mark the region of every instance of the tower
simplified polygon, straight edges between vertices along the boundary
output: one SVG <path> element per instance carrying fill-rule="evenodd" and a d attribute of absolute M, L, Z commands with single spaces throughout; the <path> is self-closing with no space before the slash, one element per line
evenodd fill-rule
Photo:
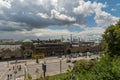
<path fill-rule="evenodd" d="M 72 34 L 70 34 L 70 38 L 71 44 L 73 40 L 72 39 Z"/>

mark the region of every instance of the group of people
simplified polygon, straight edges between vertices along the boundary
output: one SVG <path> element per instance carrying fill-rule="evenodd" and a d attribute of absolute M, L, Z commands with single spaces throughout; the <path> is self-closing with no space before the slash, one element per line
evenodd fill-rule
<path fill-rule="evenodd" d="M 7 80 L 11 80 L 12 78 L 12 74 L 8 74 L 7 76 Z"/>
<path fill-rule="evenodd" d="M 16 70 L 21 71 L 22 68 L 21 65 L 16 65 L 18 66 L 13 66 L 13 70 L 18 69 Z"/>
<path fill-rule="evenodd" d="M 12 80 L 13 76 L 14 75 L 17 73 L 17 71 L 21 71 L 22 69 L 21 65 L 16 65 L 11 68 L 13 69 L 9 69 L 9 71 L 13 70 L 14 74 L 13 73 L 8 73 L 7 78 L 7 80 Z M 14 76 L 14 77 L 15 77 L 16 76 Z"/>

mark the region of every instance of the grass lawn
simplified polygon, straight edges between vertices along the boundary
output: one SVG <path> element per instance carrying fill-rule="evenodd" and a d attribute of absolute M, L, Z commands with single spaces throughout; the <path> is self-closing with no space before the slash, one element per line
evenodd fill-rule
<path fill-rule="evenodd" d="M 63 78 L 64 78 L 68 75 L 65 73 L 61 73 L 63 74 L 53 75 L 55 76 L 50 76 L 46 77 L 47 79 L 46 80 L 63 80 Z M 35 79 L 38 80 L 44 80 L 46 79 L 41 78 L 39 79 Z"/>

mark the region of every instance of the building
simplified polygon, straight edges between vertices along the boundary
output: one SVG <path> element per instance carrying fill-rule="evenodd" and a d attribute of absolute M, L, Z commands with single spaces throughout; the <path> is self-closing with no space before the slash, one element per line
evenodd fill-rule
<path fill-rule="evenodd" d="M 34 52 L 34 46 L 32 40 L 28 39 L 26 39 L 22 41 L 21 49 L 21 53 L 24 58 L 26 58 L 31 57 Z"/>
<path fill-rule="evenodd" d="M 102 44 L 101 46 L 100 42 L 96 41 L 97 42 L 77 42 L 75 43 L 74 41 L 74 43 L 68 40 L 64 40 L 61 42 L 59 41 L 58 43 L 57 41 L 53 42 L 52 41 L 50 42 L 42 42 L 44 41 L 38 42 L 33 42 L 32 40 L 26 39 L 22 41 L 21 45 L 17 46 L 18 45 L 2 45 L 2 47 L 0 47 L 0 57 L 1 59 L 8 58 L 19 58 L 17 57 L 25 58 L 29 58 L 27 57 L 31 58 L 33 54 L 44 54 L 46 56 L 54 56 L 65 55 L 73 53 L 80 53 L 80 52 L 84 53 L 89 52 L 96 53 L 103 50 L 102 48 Z M 1 48 L 4 46 L 5 46 L 5 48 Z M 12 47 L 13 46 L 15 47 Z"/>

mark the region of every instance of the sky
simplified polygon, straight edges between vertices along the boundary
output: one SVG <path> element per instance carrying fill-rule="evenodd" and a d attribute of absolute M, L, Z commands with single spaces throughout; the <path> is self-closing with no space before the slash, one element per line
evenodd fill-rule
<path fill-rule="evenodd" d="M 62 35 L 65 38 L 69 38 L 72 33 L 73 37 L 82 39 L 83 40 L 92 40 L 101 39 L 101 35 L 103 34 L 105 30 L 109 25 L 116 24 L 120 17 L 120 0 L 0 0 L 0 39 L 35 39 L 39 38 L 40 39 L 60 39 Z"/>

